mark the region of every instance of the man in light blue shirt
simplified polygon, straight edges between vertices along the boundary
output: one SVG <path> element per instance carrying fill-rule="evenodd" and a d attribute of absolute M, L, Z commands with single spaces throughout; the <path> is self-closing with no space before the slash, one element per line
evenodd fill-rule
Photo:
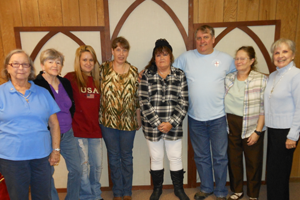
<path fill-rule="evenodd" d="M 201 200 L 214 193 L 218 200 L 225 200 L 228 193 L 226 186 L 227 170 L 227 145 L 228 145 L 226 120 L 224 108 L 224 94 L 225 96 L 224 82 L 225 76 L 229 73 L 236 71 L 233 58 L 227 54 L 214 49 L 213 45 L 215 41 L 214 29 L 206 24 L 197 29 L 195 34 L 196 44 L 196 49 L 185 52 L 175 60 L 173 66 L 182 69 L 185 73 L 187 78 L 189 91 L 189 100 L 188 119 L 191 142 L 194 150 L 194 158 L 200 178 L 201 182 L 200 192 L 196 193 L 194 197 L 197 200 Z M 210 149 L 212 149 L 213 162 L 212 163 Z M 216 185 L 214 190 L 214 177 Z"/>

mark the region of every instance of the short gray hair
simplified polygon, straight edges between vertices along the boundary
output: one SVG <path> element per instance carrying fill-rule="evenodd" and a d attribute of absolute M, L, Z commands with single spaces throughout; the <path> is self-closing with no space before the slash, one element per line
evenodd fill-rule
<path fill-rule="evenodd" d="M 294 55 L 296 51 L 296 47 L 295 42 L 289 39 L 284 38 L 280 38 L 280 39 L 274 42 L 271 47 L 271 53 L 273 54 L 276 48 L 279 48 L 277 47 L 281 46 L 282 43 L 285 43 L 288 47 L 293 53 Z M 272 56 L 273 58 L 273 55 Z"/>
<path fill-rule="evenodd" d="M 5 57 L 4 62 L 3 68 L 1 74 L 2 78 L 3 78 L 7 81 L 11 80 L 10 74 L 9 74 L 7 70 L 7 66 L 9 65 L 9 62 L 11 58 L 14 54 L 22 53 L 26 55 L 27 58 L 30 65 L 30 73 L 28 79 L 29 80 L 34 80 L 36 76 L 35 75 L 35 70 L 34 65 L 32 60 L 29 56 L 24 50 L 20 49 L 17 49 L 13 50 Z"/>

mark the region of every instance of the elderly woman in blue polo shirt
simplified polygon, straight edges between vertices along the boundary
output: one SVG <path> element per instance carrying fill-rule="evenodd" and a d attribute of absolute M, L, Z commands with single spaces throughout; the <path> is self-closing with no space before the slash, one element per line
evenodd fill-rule
<path fill-rule="evenodd" d="M 12 51 L 6 56 L 2 74 L 4 79 L 8 81 L 0 86 L 0 172 L 4 175 L 6 182 L 10 198 L 12 200 L 28 199 L 29 185 L 31 189 L 32 200 L 42 199 L 47 200 L 51 200 L 51 195 L 50 191 L 51 187 L 51 174 L 50 165 L 54 165 L 58 163 L 60 158 L 60 132 L 59 125 L 56 114 L 60 109 L 47 90 L 34 84 L 32 80 L 35 78 L 35 71 L 33 63 L 28 55 L 22 50 L 18 49 Z M 48 130 L 48 124 L 51 131 Z"/>
<path fill-rule="evenodd" d="M 267 173 L 267 194 L 268 200 L 280 199 L 281 200 L 289 200 L 289 179 L 291 171 L 294 150 L 295 150 L 299 137 L 300 127 L 300 70 L 295 65 L 293 61 L 295 56 L 295 44 L 292 40 L 286 39 L 279 39 L 272 44 L 271 51 L 274 65 L 276 66 L 276 71 L 270 74 L 265 93 L 265 123 L 268 133 Z"/>

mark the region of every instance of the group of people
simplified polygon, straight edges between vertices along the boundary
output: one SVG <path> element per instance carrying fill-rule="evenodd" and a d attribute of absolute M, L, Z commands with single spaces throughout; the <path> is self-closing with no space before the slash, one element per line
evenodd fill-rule
<path fill-rule="evenodd" d="M 8 81 L 0 86 L 0 172 L 4 175 L 11 200 L 28 199 L 28 189 L 30 185 L 32 199 L 59 200 L 53 178 L 54 168 L 59 162 L 61 154 L 65 158 L 68 174 L 67 195 L 65 199 L 101 200 L 102 137 L 107 148 L 114 200 L 132 200 L 133 160 L 132 152 L 136 130 L 143 129 L 151 159 L 150 172 L 154 187 L 149 200 L 159 200 L 162 193 L 164 173 L 163 159 L 165 148 L 170 166 L 170 172 L 175 194 L 180 200 L 190 200 L 183 188 L 184 171 L 182 161 L 182 140 L 183 132 L 182 123 L 187 113 L 190 137 L 194 153 L 194 158 L 201 181 L 200 191 L 195 194 L 194 200 L 202 200 L 213 194 L 220 200 L 234 200 L 243 198 L 243 153 L 246 161 L 247 187 L 247 194 L 251 200 L 258 200 L 261 182 L 263 155 L 263 141 L 266 126 L 268 134 L 267 170 L 267 195 L 270 200 L 289 200 L 289 181 L 294 151 L 297 145 L 300 129 L 300 71 L 293 62 L 295 55 L 295 43 L 287 39 L 279 39 L 271 47 L 272 59 L 277 70 L 268 77 L 256 71 L 256 55 L 252 46 L 242 46 L 236 51 L 235 58 L 213 48 L 215 40 L 214 29 L 206 24 L 197 29 L 195 33 L 196 49 L 185 52 L 174 61 L 173 48 L 166 39 L 158 39 L 155 43 L 151 59 L 145 69 L 141 72 L 127 61 L 130 48 L 129 42 L 123 37 L 117 37 L 112 42 L 111 48 L 113 60 L 99 64 L 94 49 L 88 45 L 80 46 L 76 51 L 73 72 L 60 76 L 64 61 L 63 54 L 54 49 L 47 49 L 41 53 L 40 60 L 42 70 L 36 77 L 32 59 L 21 49 L 11 51 L 5 59 L 2 76 Z M 226 187 L 227 165 L 229 169 L 231 194 L 227 199 L 228 191 Z"/>

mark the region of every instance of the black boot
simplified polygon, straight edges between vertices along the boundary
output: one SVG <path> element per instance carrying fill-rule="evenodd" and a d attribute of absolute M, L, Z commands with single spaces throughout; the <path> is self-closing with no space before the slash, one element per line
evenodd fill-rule
<path fill-rule="evenodd" d="M 184 175 L 183 174 L 185 173 L 182 168 L 182 170 L 176 171 L 170 171 L 171 173 L 171 177 L 174 187 L 174 192 L 177 197 L 181 200 L 190 200 L 188 196 L 185 193 L 183 187 L 183 179 Z"/>
<path fill-rule="evenodd" d="M 160 170 L 153 170 L 155 171 L 151 170 L 150 173 L 152 178 L 153 184 L 154 185 L 153 192 L 150 197 L 150 200 L 159 200 L 160 197 L 162 193 L 162 188 L 164 173 L 164 169 Z"/>

